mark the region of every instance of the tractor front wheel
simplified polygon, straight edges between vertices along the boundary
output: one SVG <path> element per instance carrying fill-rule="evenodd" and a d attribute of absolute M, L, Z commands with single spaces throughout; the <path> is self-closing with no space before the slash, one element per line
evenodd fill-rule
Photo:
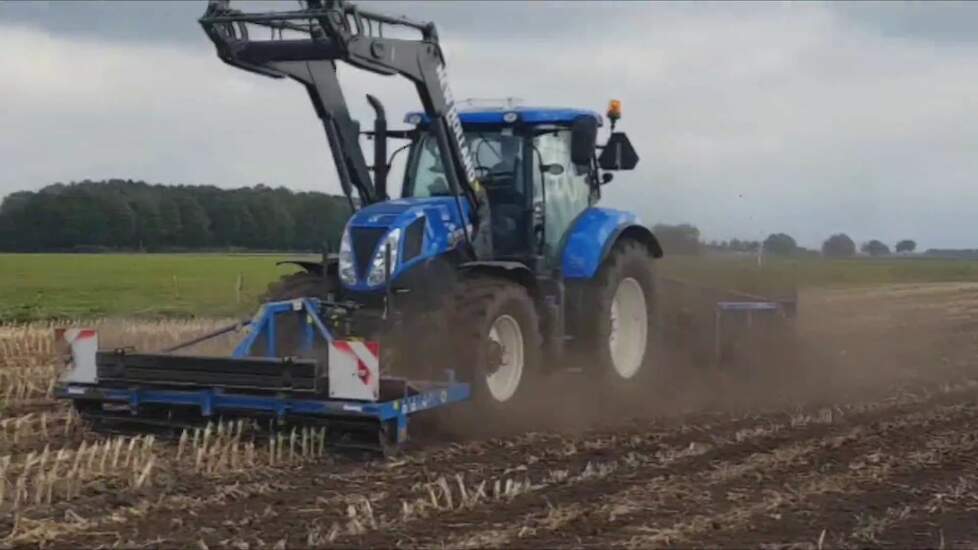
<path fill-rule="evenodd" d="M 522 402 L 531 380 L 539 373 L 541 342 L 538 320 L 533 301 L 524 287 L 515 283 L 498 279 L 480 278 L 462 282 L 457 304 L 457 317 L 455 325 L 460 332 L 457 340 L 459 364 L 472 388 L 473 399 L 484 412 L 500 413 L 512 410 L 516 403 Z"/>
<path fill-rule="evenodd" d="M 333 278 L 305 271 L 301 271 L 283 276 L 278 280 L 269 284 L 267 290 L 261 297 L 262 302 L 290 300 L 303 297 L 325 299 L 331 293 L 336 292 L 337 288 L 336 282 Z"/>

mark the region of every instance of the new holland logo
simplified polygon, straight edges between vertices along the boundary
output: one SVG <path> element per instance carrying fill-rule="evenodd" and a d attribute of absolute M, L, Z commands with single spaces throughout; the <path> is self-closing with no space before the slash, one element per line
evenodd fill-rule
<path fill-rule="evenodd" d="M 476 187 L 476 181 L 475 172 L 460 119 L 457 111 L 452 93 L 448 82 L 448 78 L 445 66 L 440 64 L 436 68 L 436 72 L 446 103 L 446 116 L 456 142 L 457 147 L 461 154 L 467 181 L 472 187 Z"/>

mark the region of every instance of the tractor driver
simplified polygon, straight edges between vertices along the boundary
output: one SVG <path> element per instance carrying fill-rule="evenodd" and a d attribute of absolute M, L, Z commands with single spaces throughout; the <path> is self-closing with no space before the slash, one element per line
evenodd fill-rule
<path fill-rule="evenodd" d="M 522 150 L 525 139 L 509 134 L 494 132 L 490 133 L 473 133 L 469 138 L 470 147 L 474 153 L 477 174 L 486 190 L 491 206 L 493 241 L 497 256 L 515 255 L 525 251 L 526 205 L 526 198 L 522 173 Z"/>
<path fill-rule="evenodd" d="M 496 255 L 518 255 L 526 252 L 527 202 L 523 171 L 523 148 L 526 141 L 524 137 L 505 133 L 496 129 L 484 131 L 472 130 L 465 133 L 477 177 L 485 188 L 491 207 L 493 241 Z M 416 167 L 409 176 L 411 196 L 448 196 L 451 192 L 444 176 L 444 168 L 436 142 L 431 136 L 424 136 L 420 153 L 414 162 Z"/>

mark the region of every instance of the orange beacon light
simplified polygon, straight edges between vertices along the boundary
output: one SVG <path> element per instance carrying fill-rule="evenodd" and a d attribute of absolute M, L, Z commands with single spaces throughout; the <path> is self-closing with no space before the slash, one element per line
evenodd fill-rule
<path fill-rule="evenodd" d="M 609 101 L 609 106 L 607 112 L 607 116 L 611 123 L 612 130 L 614 128 L 615 124 L 621 117 L 621 104 L 620 100 L 613 99 Z"/>

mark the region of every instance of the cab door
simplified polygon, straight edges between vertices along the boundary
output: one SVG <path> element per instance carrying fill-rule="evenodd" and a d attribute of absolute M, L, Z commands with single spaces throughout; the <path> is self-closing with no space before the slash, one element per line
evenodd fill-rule
<path fill-rule="evenodd" d="M 592 204 L 593 197 L 590 183 L 590 166 L 575 166 L 571 160 L 571 129 L 556 129 L 534 136 L 533 141 L 536 165 L 544 169 L 533 169 L 533 204 L 535 229 L 548 267 L 556 267 L 560 264 L 559 254 L 564 236 L 577 216 Z"/>

